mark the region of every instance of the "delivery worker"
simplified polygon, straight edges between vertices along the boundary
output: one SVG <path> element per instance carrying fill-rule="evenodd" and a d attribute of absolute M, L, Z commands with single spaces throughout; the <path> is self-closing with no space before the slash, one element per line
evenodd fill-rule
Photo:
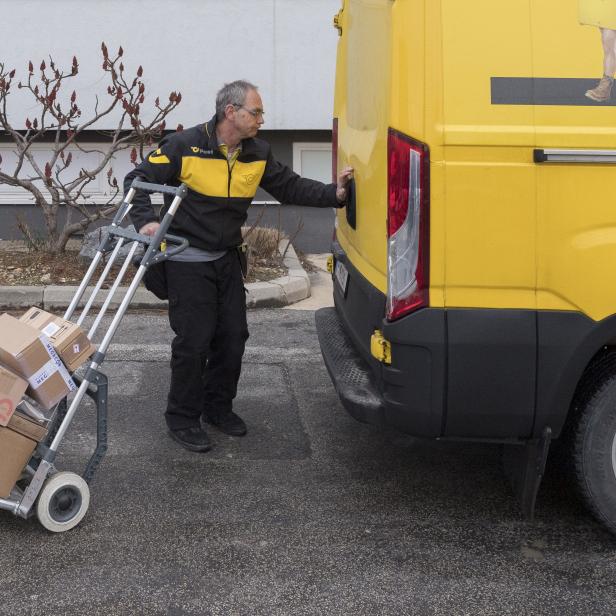
<path fill-rule="evenodd" d="M 610 100 L 616 71 L 616 0 L 579 0 L 579 20 L 581 24 L 595 26 L 600 29 L 603 51 L 603 76 L 595 88 L 586 91 L 585 96 L 597 102 L 605 102 Z"/>
<path fill-rule="evenodd" d="M 216 96 L 216 115 L 208 122 L 164 137 L 158 148 L 125 177 L 124 188 L 126 193 L 134 177 L 160 184 L 187 185 L 188 193 L 174 217 L 169 232 L 189 239 L 189 248 L 165 262 L 169 307 L 169 321 L 175 335 L 172 345 L 171 380 L 165 416 L 171 437 L 187 449 L 202 452 L 212 448 L 204 424 L 208 423 L 233 436 L 243 436 L 247 431 L 245 423 L 231 408 L 236 394 L 245 344 L 248 337 L 245 294 L 238 247 L 242 244 L 241 228 L 247 217 L 247 209 L 260 185 L 281 202 L 320 207 L 343 207 L 352 170 L 348 168 L 341 173 L 336 184 L 326 184 L 301 177 L 273 157 L 269 144 L 255 136 L 264 122 L 264 109 L 257 87 L 245 81 L 235 81 L 224 86 Z M 153 235 L 160 224 L 147 193 L 136 192 L 130 217 L 141 234 Z"/>

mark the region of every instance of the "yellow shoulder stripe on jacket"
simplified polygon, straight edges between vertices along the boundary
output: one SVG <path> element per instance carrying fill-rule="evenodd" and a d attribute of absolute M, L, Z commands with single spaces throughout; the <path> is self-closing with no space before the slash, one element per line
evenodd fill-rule
<path fill-rule="evenodd" d="M 169 158 L 165 155 L 161 153 L 161 149 L 159 148 L 148 157 L 149 162 L 156 164 L 169 164 L 170 162 Z"/>
<path fill-rule="evenodd" d="M 193 190 L 203 195 L 214 197 L 228 197 L 228 172 L 227 161 L 222 159 L 209 159 L 205 158 L 184 156 L 182 159 L 182 167 L 179 180 L 184 183 Z"/>

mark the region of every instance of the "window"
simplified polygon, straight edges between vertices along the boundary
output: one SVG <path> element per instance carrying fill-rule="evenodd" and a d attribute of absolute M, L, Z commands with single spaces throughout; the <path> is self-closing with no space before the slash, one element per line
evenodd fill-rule
<path fill-rule="evenodd" d="M 332 182 L 331 173 L 332 165 L 331 161 L 332 151 L 331 143 L 323 142 L 313 143 L 299 142 L 293 144 L 293 168 L 295 172 L 304 177 L 321 181 L 327 183 Z"/>

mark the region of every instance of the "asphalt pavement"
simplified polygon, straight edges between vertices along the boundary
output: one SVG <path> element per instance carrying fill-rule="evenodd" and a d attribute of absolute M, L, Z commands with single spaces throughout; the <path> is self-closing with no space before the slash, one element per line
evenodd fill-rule
<path fill-rule="evenodd" d="M 167 387 L 170 332 L 164 314 L 127 314 L 102 370 L 110 377 L 109 452 L 93 482 L 91 509 L 79 527 L 62 535 L 49 534 L 34 519 L 25 521 L 0 511 L 0 614 L 106 615 L 119 614 L 381 615 L 420 614 L 614 614 L 616 610 L 616 541 L 583 508 L 570 491 L 559 468 L 551 466 L 539 496 L 536 523 L 524 523 L 501 470 L 499 446 L 425 441 L 357 423 L 341 407 L 320 357 L 312 310 L 262 309 L 249 311 L 250 336 L 235 409 L 248 422 L 249 434 L 240 440 L 211 431 L 215 447 L 206 455 L 184 451 L 167 437 L 162 415 Z M 92 408 L 84 404 L 65 440 L 57 464 L 60 469 L 80 471 L 94 445 Z"/>

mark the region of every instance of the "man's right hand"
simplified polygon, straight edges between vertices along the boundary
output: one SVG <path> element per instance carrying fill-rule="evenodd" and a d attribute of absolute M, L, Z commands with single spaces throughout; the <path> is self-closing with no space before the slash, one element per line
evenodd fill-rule
<path fill-rule="evenodd" d="M 154 236 L 160 227 L 160 223 L 156 222 L 149 222 L 140 229 L 139 232 L 140 234 L 148 236 Z"/>

